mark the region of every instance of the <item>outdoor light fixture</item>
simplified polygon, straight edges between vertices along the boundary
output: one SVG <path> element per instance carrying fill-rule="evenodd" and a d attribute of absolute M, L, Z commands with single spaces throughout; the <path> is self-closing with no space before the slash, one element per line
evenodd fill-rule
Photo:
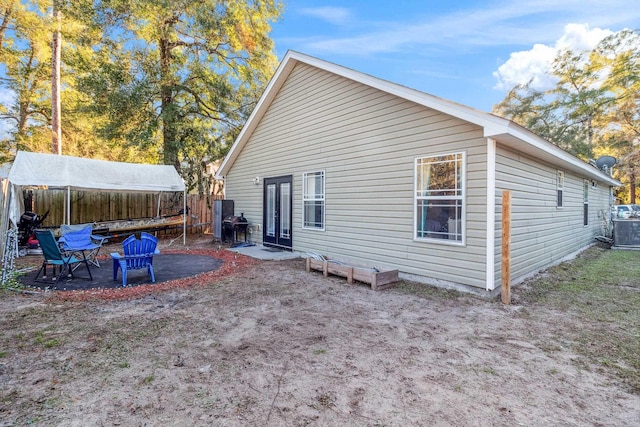
<path fill-rule="evenodd" d="M 252 180 L 255 185 L 259 185 L 260 181 L 260 179 L 257 175 L 254 179 L 253 177 L 253 180 Z"/>

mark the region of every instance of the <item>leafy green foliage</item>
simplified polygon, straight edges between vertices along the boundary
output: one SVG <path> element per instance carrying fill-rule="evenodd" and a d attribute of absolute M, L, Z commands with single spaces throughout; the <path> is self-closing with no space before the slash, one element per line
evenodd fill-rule
<path fill-rule="evenodd" d="M 504 100 L 494 107 L 494 112 L 511 119 L 567 151 L 585 160 L 607 154 L 617 157 L 620 161 L 617 170 L 618 178 L 631 183 L 630 200 L 635 203 L 635 183 L 640 165 L 640 68 L 640 31 L 623 30 L 604 39 L 593 50 L 584 52 L 560 51 L 555 59 L 551 72 L 556 81 L 555 87 L 545 91 L 534 91 L 529 84 L 518 86 L 511 90 Z"/>
<path fill-rule="evenodd" d="M 49 34 L 47 21 L 44 16 L 44 7 L 39 1 L 23 2 L 13 0 L 5 2 L 2 7 L 2 45 L 0 51 L 0 59 L 4 66 L 5 76 L 1 79 L 2 86 L 14 94 L 13 102 L 4 106 L 0 118 L 12 124 L 11 143 L 5 140 L 3 156 L 6 157 L 10 148 L 22 149 L 27 148 L 32 139 L 37 145 L 42 143 L 44 134 L 40 129 L 48 123 L 50 111 L 51 53 L 51 49 L 46 40 Z"/>
<path fill-rule="evenodd" d="M 639 175 L 640 161 L 640 31 L 625 30 L 603 40 L 593 53 L 592 60 L 600 70 L 608 71 L 603 86 L 612 96 L 612 101 L 604 111 L 600 121 L 600 126 L 604 129 L 601 140 L 603 150 L 612 153 L 619 159 L 618 167 L 621 173 L 621 177 L 630 184 L 628 199 L 634 204 L 636 200 L 636 181 Z"/>
<path fill-rule="evenodd" d="M 159 1 L 155 0 L 60 0 L 57 4 L 63 15 L 62 95 L 63 153 L 104 159 L 172 164 L 181 172 L 190 189 L 208 190 L 206 164 L 223 156 L 251 111 L 276 66 L 273 43 L 269 37 L 270 25 L 282 13 L 279 0 L 218 1 L 212 0 Z M 53 22 L 49 15 L 51 2 L 41 0 L 7 0 L 0 7 L 0 54 L 6 70 L 2 85 L 14 93 L 16 102 L 0 108 L 0 118 L 12 123 L 12 137 L 0 144 L 0 157 L 7 159 L 18 149 L 45 152 L 51 151 L 50 115 L 51 107 L 51 45 Z"/>
<path fill-rule="evenodd" d="M 181 172 L 190 188 L 208 189 L 205 177 L 206 163 L 222 157 L 257 99 L 263 86 L 271 75 L 276 63 L 271 40 L 267 37 L 270 22 L 280 16 L 279 4 L 274 1 L 233 1 L 229 2 L 201 1 L 159 2 L 152 0 L 113 0 L 98 2 L 94 16 L 95 25 L 105 29 L 103 48 L 97 50 L 92 61 L 92 73 L 78 81 L 95 102 L 89 105 L 95 115 L 105 111 L 110 118 L 97 128 L 100 135 L 109 141 L 120 141 L 121 145 L 155 152 L 164 164 L 173 164 Z M 121 46 L 125 53 L 120 53 L 112 46 Z"/>

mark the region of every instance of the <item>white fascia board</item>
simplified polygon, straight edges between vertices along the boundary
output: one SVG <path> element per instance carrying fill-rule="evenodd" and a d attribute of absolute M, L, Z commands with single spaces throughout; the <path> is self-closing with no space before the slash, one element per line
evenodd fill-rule
<path fill-rule="evenodd" d="M 508 135 L 534 148 L 536 152 L 545 153 L 557 159 L 558 163 L 566 165 L 570 169 L 584 173 L 588 176 L 613 186 L 622 186 L 620 182 L 523 128 L 507 119 L 447 100 L 366 74 L 358 71 L 294 51 L 288 51 L 248 120 L 221 165 L 216 175 L 216 179 L 221 179 L 226 175 L 288 76 L 297 63 L 300 62 L 366 85 L 477 125 L 483 128 L 485 137 L 500 140 L 500 135 Z"/>
<path fill-rule="evenodd" d="M 366 74 L 335 64 L 296 52 L 290 52 L 291 57 L 313 66 L 400 97 L 424 106 L 480 126 L 484 129 L 484 136 L 488 138 L 494 138 L 500 135 L 508 134 L 542 152 L 549 154 L 558 159 L 559 163 L 566 163 L 570 169 L 581 172 L 588 176 L 613 186 L 623 185 L 608 175 L 536 135 L 515 123 L 499 116 L 474 109 L 470 107 L 447 100 Z"/>
<path fill-rule="evenodd" d="M 283 59 L 280 65 L 274 74 L 244 126 L 225 157 L 215 176 L 216 180 L 224 178 L 242 150 L 247 141 L 268 109 L 271 103 L 296 63 L 293 59 L 293 52 L 289 51 Z"/>
<path fill-rule="evenodd" d="M 484 127 L 489 126 L 494 122 L 504 125 L 506 120 L 475 109 L 440 98 L 348 68 L 294 51 L 288 51 L 248 120 L 221 165 L 216 175 L 217 180 L 223 178 L 228 171 L 269 106 L 280 88 L 298 61 L 343 77 L 400 97 L 441 112 Z"/>
<path fill-rule="evenodd" d="M 507 135 L 530 146 L 539 152 L 551 156 L 555 159 L 557 159 L 556 164 L 567 168 L 577 173 L 581 173 L 590 178 L 592 178 L 612 186 L 618 187 L 623 184 L 607 174 L 556 146 L 514 122 L 503 119 L 507 124 L 506 128 L 492 127 L 494 128 L 485 128 L 484 136 L 498 140 L 503 136 Z"/>

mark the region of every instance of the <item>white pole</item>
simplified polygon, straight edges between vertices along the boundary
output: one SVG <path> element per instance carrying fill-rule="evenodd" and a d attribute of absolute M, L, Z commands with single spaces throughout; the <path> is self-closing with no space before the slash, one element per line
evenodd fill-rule
<path fill-rule="evenodd" d="M 70 186 L 68 186 L 67 189 L 67 225 L 70 225 L 70 216 L 71 212 L 70 206 L 71 202 L 70 193 Z"/>
<path fill-rule="evenodd" d="M 186 208 L 187 210 L 186 197 L 186 186 L 183 192 L 183 245 L 186 245 L 186 223 L 187 213 Z"/>

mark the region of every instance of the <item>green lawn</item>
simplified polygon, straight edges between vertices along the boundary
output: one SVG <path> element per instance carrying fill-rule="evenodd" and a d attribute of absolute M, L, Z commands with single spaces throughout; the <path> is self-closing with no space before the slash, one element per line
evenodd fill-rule
<path fill-rule="evenodd" d="M 566 312 L 577 320 L 579 327 L 569 332 L 575 351 L 590 360 L 595 366 L 615 373 L 636 393 L 640 392 L 640 251 L 606 250 L 598 248 L 591 248 L 575 260 L 558 265 L 530 282 L 520 290 L 516 289 L 517 303 L 534 307 L 538 305 Z"/>

